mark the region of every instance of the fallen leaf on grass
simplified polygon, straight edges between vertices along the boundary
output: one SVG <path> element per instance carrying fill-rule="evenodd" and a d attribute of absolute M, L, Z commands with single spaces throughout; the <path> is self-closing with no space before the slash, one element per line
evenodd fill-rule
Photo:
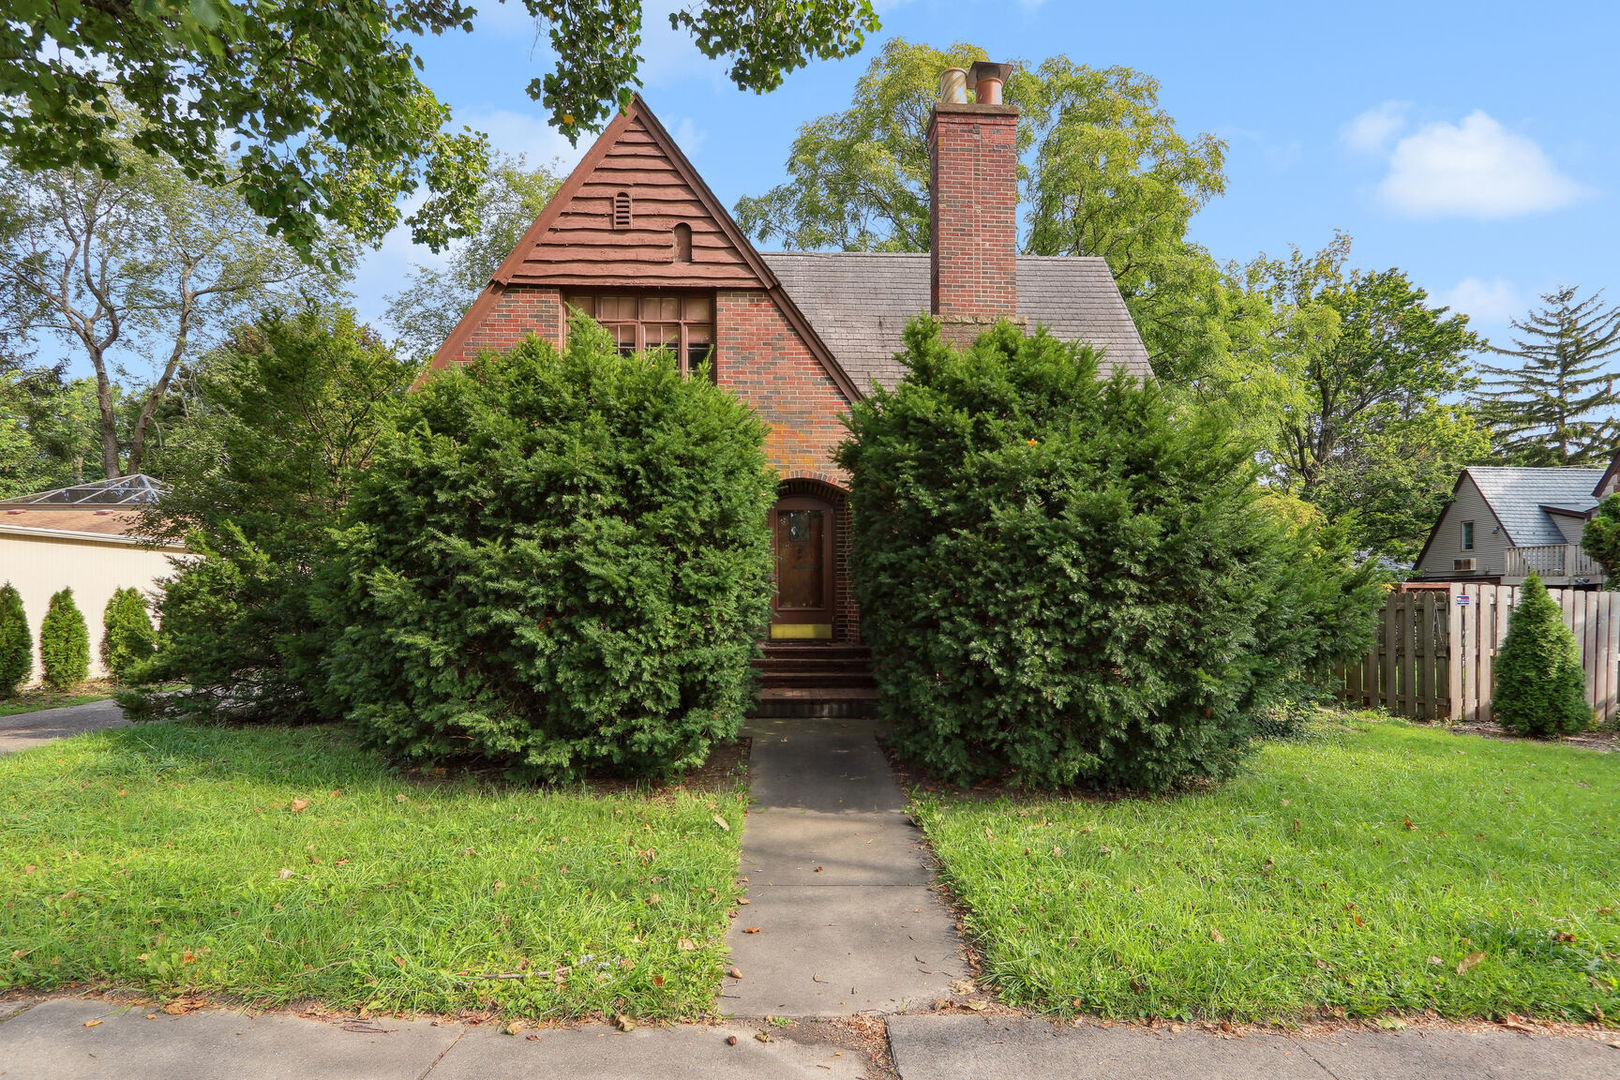
<path fill-rule="evenodd" d="M 678 939 L 677 946 L 678 951 L 695 951 L 697 947 L 695 943 L 690 939 L 682 937 Z"/>
<path fill-rule="evenodd" d="M 1432 966 L 1441 966 L 1444 962 L 1440 956 L 1431 956 L 1427 958 L 1427 963 Z"/>
<path fill-rule="evenodd" d="M 286 868 L 282 868 L 278 873 L 278 879 L 285 880 L 295 877 L 296 873 L 292 869 Z"/>
<path fill-rule="evenodd" d="M 645 898 L 644 903 L 649 906 L 655 906 L 661 904 L 661 895 L 654 893 L 649 895 Z"/>
<path fill-rule="evenodd" d="M 1479 963 L 1485 959 L 1486 954 L 1482 952 L 1475 952 L 1469 954 L 1458 963 L 1456 970 L 1458 974 L 1464 974 L 1476 967 Z"/>
<path fill-rule="evenodd" d="M 84 1022 L 83 1026 L 86 1028 L 91 1028 L 99 1025 L 103 1023 L 103 1020 L 99 1019 L 94 1019 Z"/>
<path fill-rule="evenodd" d="M 757 934 L 761 932 L 762 927 L 745 927 L 743 931 L 746 934 Z"/>
<path fill-rule="evenodd" d="M 655 975 L 651 977 L 652 985 L 657 988 L 662 988 L 665 984 L 666 981 L 664 976 L 660 975 Z"/>
<path fill-rule="evenodd" d="M 289 811 L 295 814 L 303 812 L 310 804 L 309 799 L 299 798 L 295 798 L 288 806 Z"/>
<path fill-rule="evenodd" d="M 1225 943 L 1225 938 L 1217 929 L 1211 929 L 1209 933 L 1212 940 L 1217 943 Z"/>
<path fill-rule="evenodd" d="M 729 832 L 730 828 L 729 822 L 722 815 L 714 814 L 712 820 L 723 830 Z"/>

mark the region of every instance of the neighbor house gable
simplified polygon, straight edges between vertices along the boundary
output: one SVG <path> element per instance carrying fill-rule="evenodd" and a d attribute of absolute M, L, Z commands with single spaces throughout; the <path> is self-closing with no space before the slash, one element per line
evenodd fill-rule
<path fill-rule="evenodd" d="M 1438 517 L 1414 563 L 1414 572 L 1420 576 L 1446 576 L 1456 573 L 1453 564 L 1457 558 L 1473 558 L 1476 562 L 1475 574 L 1500 573 L 1511 540 L 1483 492 L 1466 469 L 1459 475 L 1450 498 Z M 1461 546 L 1462 522 L 1475 521 L 1474 549 L 1464 550 Z"/>

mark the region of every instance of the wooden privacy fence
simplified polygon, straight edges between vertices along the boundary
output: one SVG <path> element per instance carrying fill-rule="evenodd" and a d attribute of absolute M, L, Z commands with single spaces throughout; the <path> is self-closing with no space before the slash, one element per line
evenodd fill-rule
<path fill-rule="evenodd" d="M 1350 663 L 1342 672 L 1345 698 L 1352 703 L 1380 707 L 1407 717 L 1457 721 L 1491 721 L 1493 662 L 1507 631 L 1509 615 L 1519 601 L 1520 587 L 1483 584 L 1454 584 L 1444 587 L 1391 592 L 1381 613 L 1376 643 L 1360 663 Z M 1620 711 L 1620 593 L 1595 590 L 1549 589 L 1581 648 L 1588 700 L 1602 722 L 1613 723 Z"/>

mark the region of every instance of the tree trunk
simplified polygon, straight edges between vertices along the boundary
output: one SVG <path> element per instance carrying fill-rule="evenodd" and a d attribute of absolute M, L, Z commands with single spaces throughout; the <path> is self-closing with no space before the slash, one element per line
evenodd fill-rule
<path fill-rule="evenodd" d="M 104 473 L 107 479 L 124 475 L 120 464 L 115 412 L 111 385 L 107 376 L 103 351 L 91 344 L 88 348 L 96 376 L 96 393 L 98 409 L 98 423 Z"/>

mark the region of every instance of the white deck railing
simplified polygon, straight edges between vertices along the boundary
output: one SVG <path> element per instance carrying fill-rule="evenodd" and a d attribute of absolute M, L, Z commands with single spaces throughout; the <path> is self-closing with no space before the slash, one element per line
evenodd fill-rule
<path fill-rule="evenodd" d="M 1577 544 L 1564 544 L 1507 548 L 1503 577 L 1504 583 L 1517 583 L 1533 571 L 1544 580 L 1552 579 L 1560 582 L 1587 579 L 1594 583 L 1602 581 L 1605 577 L 1603 568 L 1597 563 Z"/>

